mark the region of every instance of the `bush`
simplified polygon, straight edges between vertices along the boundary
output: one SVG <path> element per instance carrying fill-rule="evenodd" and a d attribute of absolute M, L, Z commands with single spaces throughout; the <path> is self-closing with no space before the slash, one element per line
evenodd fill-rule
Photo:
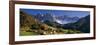
<path fill-rule="evenodd" d="M 31 24 L 31 29 L 39 29 L 39 26 L 37 24 L 33 24 L 32 26 Z"/>

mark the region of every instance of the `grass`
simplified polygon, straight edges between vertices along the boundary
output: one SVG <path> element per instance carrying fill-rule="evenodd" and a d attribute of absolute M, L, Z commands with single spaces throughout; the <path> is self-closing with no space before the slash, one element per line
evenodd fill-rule
<path fill-rule="evenodd" d="M 35 35 L 39 35 L 39 34 L 34 32 L 30 32 L 20 31 L 20 36 L 26 36 Z"/>
<path fill-rule="evenodd" d="M 77 30 L 65 29 L 61 29 L 62 32 L 66 34 L 70 34 L 81 33 L 81 32 Z"/>
<path fill-rule="evenodd" d="M 61 33 L 65 34 L 69 34 L 82 33 L 78 30 L 66 29 L 58 28 L 58 30 L 57 30 L 54 28 L 55 29 L 51 28 L 47 30 L 38 30 L 38 29 L 33 31 L 33 30 L 28 27 L 24 27 L 20 29 L 20 36 L 24 36 L 37 35 L 46 35 L 51 34 L 52 31 L 52 34 L 57 34 Z M 46 34 L 44 34 L 45 31 Z M 55 32 L 54 33 L 54 31 L 55 31 Z"/>
<path fill-rule="evenodd" d="M 20 36 L 26 36 L 35 35 L 39 35 L 39 34 L 35 32 L 29 31 L 27 30 L 32 30 L 28 27 L 24 27 L 20 28 Z"/>
<path fill-rule="evenodd" d="M 76 30 L 63 29 L 61 29 L 61 32 L 64 34 L 71 34 L 82 33 L 80 31 Z M 20 31 L 20 36 L 25 36 L 36 35 L 40 35 L 40 33 L 33 32 L 29 31 L 30 32 L 26 31 Z"/>

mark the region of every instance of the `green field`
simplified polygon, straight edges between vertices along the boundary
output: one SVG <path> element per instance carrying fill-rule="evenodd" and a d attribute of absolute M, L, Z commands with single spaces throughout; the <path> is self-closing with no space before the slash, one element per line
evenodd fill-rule
<path fill-rule="evenodd" d="M 20 31 L 20 36 L 26 36 L 35 35 L 39 35 L 39 34 L 34 32 L 30 32 Z"/>
<path fill-rule="evenodd" d="M 44 31 L 42 33 L 42 30 L 38 31 L 40 30 L 35 30 L 38 32 L 30 31 L 20 31 L 20 36 L 24 36 L 37 35 L 42 35 L 40 34 L 45 35 L 52 34 L 54 33 L 50 33 L 50 32 L 54 32 L 55 31 L 51 31 L 47 30 L 49 31 Z M 54 34 L 69 34 L 81 33 L 81 32 L 77 30 L 65 29 L 60 29 L 59 31 Z M 45 32 L 46 34 L 43 33 Z"/>

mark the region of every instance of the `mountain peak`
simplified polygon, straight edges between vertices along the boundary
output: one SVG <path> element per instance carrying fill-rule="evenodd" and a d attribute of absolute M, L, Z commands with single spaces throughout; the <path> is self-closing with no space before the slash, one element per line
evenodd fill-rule
<path fill-rule="evenodd" d="M 71 17 L 67 15 L 55 15 L 51 13 L 47 13 L 43 14 L 39 14 L 35 15 L 32 16 L 42 22 L 46 21 L 47 20 L 51 22 L 56 22 L 60 24 L 64 24 L 76 22 L 78 19 L 79 21 L 79 17 Z"/>

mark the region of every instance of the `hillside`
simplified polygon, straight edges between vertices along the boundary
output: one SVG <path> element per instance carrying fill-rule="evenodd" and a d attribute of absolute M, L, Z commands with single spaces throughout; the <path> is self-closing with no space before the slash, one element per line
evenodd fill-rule
<path fill-rule="evenodd" d="M 75 29 L 80 31 L 84 33 L 89 33 L 90 31 L 90 15 L 87 16 L 82 18 L 77 21 L 77 22 L 64 25 L 63 28 L 68 29 Z"/>
<path fill-rule="evenodd" d="M 78 30 L 81 30 L 82 32 L 89 33 L 90 31 L 90 15 L 87 16 L 81 19 L 77 22 L 75 23 L 78 24 L 79 28 L 78 26 Z"/>
<path fill-rule="evenodd" d="M 30 15 L 27 14 L 21 11 L 20 12 L 20 35 L 40 35 L 53 34 L 61 34 L 63 32 L 61 32 L 56 28 L 49 26 L 46 24 L 41 22 Z"/>
<path fill-rule="evenodd" d="M 20 12 L 20 25 L 21 27 L 28 26 L 29 27 L 33 24 L 40 24 L 38 20 L 37 20 L 33 17 L 32 16 L 25 13 L 21 11 Z M 33 22 L 33 23 L 32 24 L 32 22 Z"/>

